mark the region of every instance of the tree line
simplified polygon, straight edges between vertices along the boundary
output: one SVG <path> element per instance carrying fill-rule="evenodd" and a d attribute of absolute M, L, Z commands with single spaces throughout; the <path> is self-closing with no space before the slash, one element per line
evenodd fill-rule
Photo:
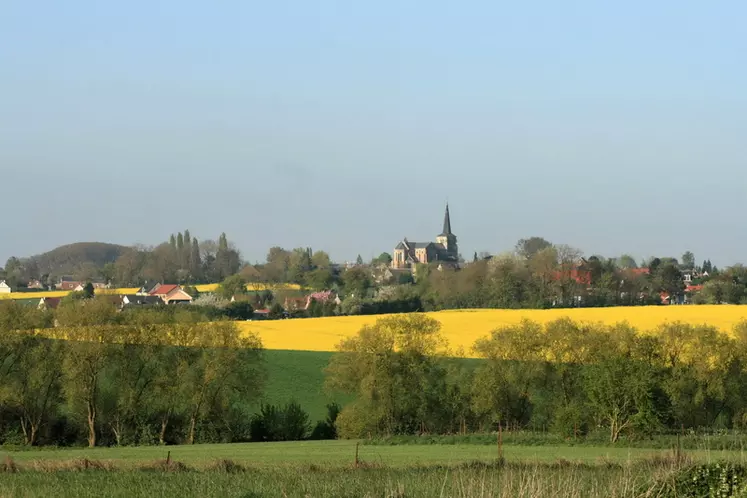
<path fill-rule="evenodd" d="M 6 442 L 14 440 L 28 444 L 76 444 L 83 440 L 90 446 L 117 444 L 143 444 L 232 439 L 246 425 L 248 402 L 257 400 L 265 383 L 261 342 L 255 335 L 241 334 L 233 322 L 207 322 L 170 324 L 136 323 L 117 323 L 106 319 L 111 313 L 109 303 L 94 299 L 89 301 L 71 303 L 66 323 L 43 336 L 32 333 L 36 325 L 33 311 L 21 311 L 11 316 L 1 313 L 0 332 L 0 412 L 1 433 Z"/>
<path fill-rule="evenodd" d="M 43 255 L 46 264 L 39 266 L 38 257 L 24 258 L 10 257 L 0 272 L 0 278 L 6 279 L 14 289 L 25 287 L 30 280 L 37 280 L 52 289 L 61 277 L 70 277 L 79 281 L 104 281 L 120 287 L 128 287 L 160 282 L 187 284 L 211 283 L 220 281 L 239 272 L 243 264 L 239 252 L 223 232 L 216 240 L 199 240 L 191 235 L 189 230 L 171 235 L 167 241 L 152 247 L 140 245 L 128 248 L 101 244 L 76 244 L 59 248 L 53 252 L 55 257 L 53 261 L 70 259 L 75 261 L 75 265 L 61 263 L 55 268 L 50 268 L 49 256 Z"/>
<path fill-rule="evenodd" d="M 424 315 L 413 314 L 381 318 L 374 325 L 363 327 L 356 336 L 342 341 L 326 372 L 326 389 L 356 396 L 340 413 L 336 423 L 340 436 L 350 438 L 407 434 L 452 434 L 495 430 L 499 425 L 547 431 L 573 438 L 604 431 L 613 444 L 622 437 L 645 437 L 664 432 L 695 428 L 746 428 L 747 417 L 747 322 L 736 326 L 731 337 L 709 326 L 680 323 L 664 324 L 651 331 L 639 331 L 627 325 L 580 324 L 564 318 L 543 325 L 530 321 L 497 329 L 474 345 L 475 360 L 456 360 L 440 332 L 440 323 Z"/>
<path fill-rule="evenodd" d="M 0 303 L 0 444 L 117 446 L 125 445 L 176 444 L 205 442 L 282 441 L 302 439 L 332 439 L 336 437 L 335 421 L 341 407 L 333 404 L 327 406 L 327 417 L 313 425 L 304 409 L 292 400 L 281 406 L 259 404 L 268 378 L 261 341 L 256 335 L 240 331 L 233 321 L 211 321 L 194 307 L 166 307 L 119 313 L 105 297 L 88 299 L 68 299 L 53 313 L 10 301 Z"/>

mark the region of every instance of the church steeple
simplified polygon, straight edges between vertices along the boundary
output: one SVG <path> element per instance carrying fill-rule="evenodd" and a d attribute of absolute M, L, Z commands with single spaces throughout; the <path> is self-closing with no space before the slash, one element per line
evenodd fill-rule
<path fill-rule="evenodd" d="M 443 230 L 441 234 L 441 235 L 446 236 L 453 235 L 451 231 L 450 215 L 448 203 L 447 202 L 446 206 L 443 224 Z"/>
<path fill-rule="evenodd" d="M 436 242 L 442 246 L 444 251 L 443 255 L 439 255 L 439 259 L 450 261 L 457 261 L 459 256 L 458 252 L 457 239 L 456 235 L 452 232 L 451 227 L 450 215 L 448 203 L 447 202 L 444 217 L 442 233 L 436 237 Z"/>

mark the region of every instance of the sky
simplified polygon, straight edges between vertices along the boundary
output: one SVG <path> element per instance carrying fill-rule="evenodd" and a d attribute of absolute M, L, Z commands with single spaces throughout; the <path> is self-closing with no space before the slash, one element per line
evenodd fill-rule
<path fill-rule="evenodd" d="M 440 231 L 447 200 L 462 254 L 510 251 L 521 237 L 537 236 L 579 248 L 587 255 L 677 256 L 688 250 L 721 266 L 747 260 L 742 203 L 747 189 L 747 31 L 747 3 L 739 1 L 461 1 L 180 1 L 132 0 L 127 2 L 0 0 L 0 266 L 11 255 L 26 256 L 78 241 L 155 244 L 184 229 L 203 240 L 226 232 L 248 262 L 263 261 L 270 246 L 308 247 L 329 252 L 334 260 L 366 259 L 392 249 L 404 236 L 412 241 L 433 240 Z"/>

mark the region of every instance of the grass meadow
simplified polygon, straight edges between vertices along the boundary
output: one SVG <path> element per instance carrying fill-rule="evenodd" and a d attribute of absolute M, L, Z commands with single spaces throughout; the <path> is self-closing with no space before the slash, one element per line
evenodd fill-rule
<path fill-rule="evenodd" d="M 655 496 L 650 489 L 683 464 L 684 460 L 676 460 L 670 451 L 632 448 L 503 446 L 504 461 L 498 460 L 498 446 L 472 445 L 435 445 L 359 446 L 356 466 L 356 442 L 352 441 L 300 442 L 124 448 L 68 449 L 46 449 L 3 452 L 5 473 L 0 474 L 0 496 L 66 496 L 261 497 L 425 497 L 438 496 L 469 497 L 505 496 L 610 497 Z M 688 461 L 699 462 L 718 460 L 744 461 L 742 452 L 689 451 L 685 454 Z"/>

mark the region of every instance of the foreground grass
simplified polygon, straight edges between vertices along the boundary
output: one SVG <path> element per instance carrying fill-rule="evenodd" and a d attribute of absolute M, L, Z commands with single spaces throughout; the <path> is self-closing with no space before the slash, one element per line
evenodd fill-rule
<path fill-rule="evenodd" d="M 5 496 L 110 497 L 189 497 L 421 497 L 446 496 L 461 497 L 508 496 L 544 497 L 598 496 L 615 497 L 639 496 L 663 470 L 653 466 L 519 465 L 494 466 L 473 464 L 459 467 L 431 467 L 412 469 L 383 468 L 326 470 L 315 467 L 301 468 L 291 472 L 275 468 L 226 472 L 221 470 L 168 472 L 89 470 L 78 472 L 22 472 L 4 475 L 0 480 L 0 495 Z"/>
<path fill-rule="evenodd" d="M 504 460 L 498 460 L 498 447 L 481 444 L 361 446 L 352 441 L 321 441 L 316 442 L 263 443 L 126 448 L 7 450 L 0 453 L 0 496 L 113 497 L 268 497 L 461 497 L 465 498 L 495 496 L 546 497 L 634 497 L 661 496 L 662 483 L 674 482 L 675 472 L 694 463 L 727 460 L 744 463 L 746 455 L 739 451 L 689 451 L 677 457 L 668 450 L 579 446 L 504 446 Z M 359 460 L 355 463 L 356 446 Z"/>

